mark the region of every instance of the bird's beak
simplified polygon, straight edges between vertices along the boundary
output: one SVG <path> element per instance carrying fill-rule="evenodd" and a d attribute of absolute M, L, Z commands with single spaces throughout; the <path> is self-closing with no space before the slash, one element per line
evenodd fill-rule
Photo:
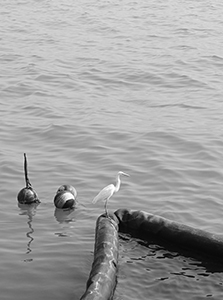
<path fill-rule="evenodd" d="M 122 175 L 129 177 L 130 177 L 130 175 L 126 173 L 123 172 Z"/>

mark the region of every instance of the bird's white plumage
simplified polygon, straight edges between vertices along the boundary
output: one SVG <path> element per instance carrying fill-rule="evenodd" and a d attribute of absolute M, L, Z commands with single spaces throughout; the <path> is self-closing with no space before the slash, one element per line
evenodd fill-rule
<path fill-rule="evenodd" d="M 108 201 L 114 193 L 118 192 L 118 191 L 120 188 L 121 181 L 120 178 L 121 175 L 128 176 L 130 176 L 129 175 L 121 171 L 119 171 L 116 177 L 116 185 L 110 184 L 101 190 L 98 194 L 93 200 L 92 203 L 95 203 L 99 201 L 105 201 L 105 211 L 107 216 L 108 216 L 107 203 Z"/>
<path fill-rule="evenodd" d="M 115 186 L 112 184 L 111 184 L 107 186 L 100 191 L 97 196 L 93 199 L 92 203 L 94 203 L 94 204 L 99 201 L 104 201 L 110 198 L 113 194 L 115 190 Z"/>

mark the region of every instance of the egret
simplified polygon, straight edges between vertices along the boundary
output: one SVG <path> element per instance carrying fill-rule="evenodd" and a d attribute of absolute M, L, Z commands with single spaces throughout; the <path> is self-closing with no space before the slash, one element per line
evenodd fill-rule
<path fill-rule="evenodd" d="M 120 176 L 122 175 L 130 177 L 128 176 L 131 176 L 121 171 L 119 171 L 116 177 L 116 185 L 110 184 L 101 190 L 98 194 L 93 200 L 92 203 L 94 203 L 94 204 L 99 201 L 105 201 L 105 205 L 104 205 L 106 216 L 108 217 L 107 203 L 110 198 L 111 198 L 113 194 L 119 191 L 121 183 Z"/>

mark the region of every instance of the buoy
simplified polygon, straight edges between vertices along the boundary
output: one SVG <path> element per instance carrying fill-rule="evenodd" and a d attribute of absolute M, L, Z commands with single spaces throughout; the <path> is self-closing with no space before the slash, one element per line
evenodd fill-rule
<path fill-rule="evenodd" d="M 72 193 L 76 199 L 77 195 L 77 192 L 75 188 L 73 186 L 69 185 L 63 185 L 59 187 L 57 191 L 57 193 L 64 191 L 68 191 Z"/>
<path fill-rule="evenodd" d="M 25 204 L 40 203 L 40 201 L 37 194 L 34 189 L 33 189 L 31 184 L 28 178 L 27 163 L 26 153 L 24 153 L 24 167 L 25 179 L 26 187 L 20 190 L 17 196 L 18 202 L 21 204 Z"/>
<path fill-rule="evenodd" d="M 70 209 L 75 207 L 77 203 L 76 199 L 77 195 L 77 191 L 76 190 L 73 186 L 69 185 L 63 185 L 59 187 L 54 198 L 54 203 L 56 207 L 56 208 L 63 209 Z"/>

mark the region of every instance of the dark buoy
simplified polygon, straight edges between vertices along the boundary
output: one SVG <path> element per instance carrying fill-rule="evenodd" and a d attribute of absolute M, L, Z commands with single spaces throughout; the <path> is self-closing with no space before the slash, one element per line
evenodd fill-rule
<path fill-rule="evenodd" d="M 77 203 L 76 199 L 77 195 L 77 191 L 76 190 L 73 186 L 69 185 L 64 185 L 60 186 L 54 198 L 54 203 L 56 207 L 56 208 L 63 209 L 70 209 L 75 207 Z"/>
<path fill-rule="evenodd" d="M 27 160 L 25 152 L 24 154 L 24 168 L 26 187 L 20 190 L 20 191 L 17 196 L 18 202 L 21 204 L 25 204 L 40 203 L 40 201 L 37 194 L 32 187 L 32 186 L 28 178 L 27 164 Z"/>

